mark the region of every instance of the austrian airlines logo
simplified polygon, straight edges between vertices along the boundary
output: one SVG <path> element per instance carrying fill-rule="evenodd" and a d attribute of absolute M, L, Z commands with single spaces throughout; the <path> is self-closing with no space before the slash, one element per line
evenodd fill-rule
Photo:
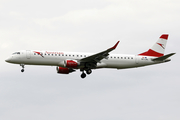
<path fill-rule="evenodd" d="M 159 43 L 156 44 L 160 45 L 163 49 L 165 49 L 163 44 Z"/>
<path fill-rule="evenodd" d="M 44 56 L 39 52 L 34 51 L 34 53 L 36 53 L 42 57 L 44 58 Z"/>

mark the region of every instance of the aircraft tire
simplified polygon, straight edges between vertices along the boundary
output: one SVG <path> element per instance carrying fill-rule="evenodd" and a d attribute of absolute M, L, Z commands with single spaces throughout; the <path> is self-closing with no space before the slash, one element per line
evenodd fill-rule
<path fill-rule="evenodd" d="M 81 78 L 85 78 L 86 76 L 87 75 L 83 72 L 81 75 Z"/>
<path fill-rule="evenodd" d="M 86 72 L 87 74 L 91 74 L 93 72 L 91 71 L 93 70 L 90 69 L 86 70 Z"/>
<path fill-rule="evenodd" d="M 24 69 L 21 69 L 21 72 L 24 72 Z"/>

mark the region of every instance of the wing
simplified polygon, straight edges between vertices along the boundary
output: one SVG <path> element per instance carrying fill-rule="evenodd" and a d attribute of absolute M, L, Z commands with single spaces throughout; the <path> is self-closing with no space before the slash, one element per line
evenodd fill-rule
<path fill-rule="evenodd" d="M 116 48 L 119 42 L 119 40 L 114 46 L 106 50 L 96 54 L 86 57 L 82 59 L 80 59 L 80 62 L 85 63 L 94 63 L 95 64 L 99 62 L 103 59 L 107 57 L 109 55 L 109 51 L 110 52 Z"/>

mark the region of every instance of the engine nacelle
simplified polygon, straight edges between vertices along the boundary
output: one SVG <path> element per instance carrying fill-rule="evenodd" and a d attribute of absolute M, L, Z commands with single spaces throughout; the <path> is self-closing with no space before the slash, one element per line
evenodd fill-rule
<path fill-rule="evenodd" d="M 79 64 L 80 65 L 78 61 L 76 60 L 65 60 L 64 62 L 64 66 L 70 68 L 78 68 Z"/>
<path fill-rule="evenodd" d="M 76 70 L 74 70 L 70 68 L 59 67 L 55 68 L 57 69 L 57 73 L 62 74 L 68 74 L 75 71 Z"/>

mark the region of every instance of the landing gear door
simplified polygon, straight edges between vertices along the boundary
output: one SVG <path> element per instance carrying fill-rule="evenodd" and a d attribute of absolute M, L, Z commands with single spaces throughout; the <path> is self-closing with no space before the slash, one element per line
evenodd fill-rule
<path fill-rule="evenodd" d="M 26 58 L 29 59 L 31 58 L 31 51 L 30 50 L 26 50 Z"/>

